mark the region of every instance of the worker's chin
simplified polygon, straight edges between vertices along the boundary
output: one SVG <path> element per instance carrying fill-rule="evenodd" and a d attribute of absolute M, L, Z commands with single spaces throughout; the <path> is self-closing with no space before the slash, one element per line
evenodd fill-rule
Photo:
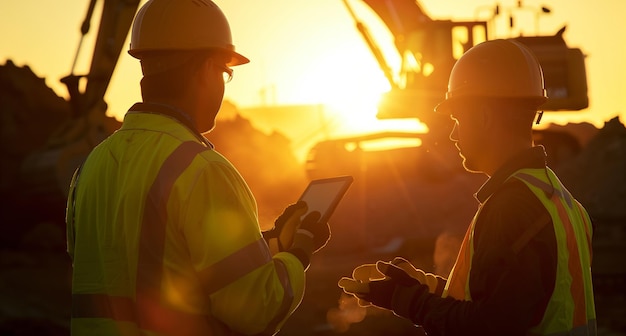
<path fill-rule="evenodd" d="M 462 160 L 462 165 L 465 170 L 469 172 L 475 172 L 473 168 L 471 160 L 470 160 L 465 156 L 461 150 L 457 142 L 457 144 L 454 145 L 457 147 L 459 156 Z"/>
<path fill-rule="evenodd" d="M 462 163 L 465 170 L 471 173 L 481 173 L 481 172 L 472 162 L 472 161 L 460 154 L 463 160 L 463 163 Z"/>
<path fill-rule="evenodd" d="M 215 122 L 211 122 L 213 123 L 207 123 L 200 125 L 199 126 L 199 131 L 203 134 L 211 132 L 215 127 Z"/>

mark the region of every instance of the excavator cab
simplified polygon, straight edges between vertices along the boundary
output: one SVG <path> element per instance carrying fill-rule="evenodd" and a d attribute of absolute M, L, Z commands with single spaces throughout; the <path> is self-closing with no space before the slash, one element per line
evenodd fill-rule
<path fill-rule="evenodd" d="M 396 45 L 402 57 L 399 75 L 391 90 L 383 95 L 379 103 L 377 117 L 381 119 L 404 118 L 418 118 L 427 125 L 431 136 L 437 136 L 447 137 L 450 131 L 451 122 L 448 117 L 433 113 L 434 107 L 445 99 L 449 75 L 456 61 L 471 47 L 487 39 L 487 31 L 486 22 L 455 22 L 447 20 L 432 21 L 406 34 L 396 37 Z"/>
<path fill-rule="evenodd" d="M 384 96 L 378 114 L 378 118 L 400 118 L 415 117 L 416 110 L 403 108 L 403 102 L 413 106 L 415 101 L 422 101 L 422 107 L 431 111 L 433 107 L 444 99 L 447 90 L 448 78 L 453 66 L 463 53 L 476 44 L 486 40 L 486 27 L 485 22 L 469 22 L 433 21 L 427 26 L 409 33 L 406 37 L 402 36 L 402 42 L 397 42 L 402 57 L 402 61 L 398 79 L 391 91 Z"/>

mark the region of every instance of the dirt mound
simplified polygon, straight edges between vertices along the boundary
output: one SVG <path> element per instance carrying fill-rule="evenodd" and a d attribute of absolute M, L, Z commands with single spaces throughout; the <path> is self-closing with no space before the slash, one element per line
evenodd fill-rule
<path fill-rule="evenodd" d="M 626 129 L 616 116 L 607 122 L 588 143 L 581 153 L 569 162 L 560 166 L 556 171 L 570 191 L 587 209 L 592 216 L 603 218 L 619 218 L 626 219 Z"/>
<path fill-rule="evenodd" d="M 70 118 L 71 111 L 69 103 L 59 96 L 45 84 L 45 79 L 37 76 L 28 66 L 18 67 L 9 59 L 4 66 L 0 66 L 0 103 L 2 123 L 0 147 L 0 152 L 4 155 L 13 155 L 20 156 L 38 147 L 44 145 L 49 136 L 66 120 Z"/>

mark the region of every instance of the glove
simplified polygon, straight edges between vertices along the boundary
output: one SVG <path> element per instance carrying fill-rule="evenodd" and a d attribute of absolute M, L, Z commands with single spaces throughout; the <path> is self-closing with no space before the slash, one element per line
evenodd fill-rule
<path fill-rule="evenodd" d="M 327 224 L 318 222 L 321 215 L 318 211 L 313 211 L 303 219 L 299 229 L 295 232 L 292 248 L 288 251 L 295 255 L 300 261 L 305 269 L 306 270 L 310 264 L 311 255 L 325 246 L 330 236 L 330 232 Z"/>
<path fill-rule="evenodd" d="M 286 251 L 292 247 L 295 233 L 300 225 L 300 217 L 305 214 L 308 208 L 305 202 L 300 201 L 294 204 L 289 205 L 275 221 L 274 226 L 271 230 L 263 232 L 263 236 L 267 242 L 273 255 L 279 252 Z"/>
<path fill-rule="evenodd" d="M 435 293 L 440 294 L 443 290 L 443 286 L 445 283 L 445 279 L 441 277 L 431 273 L 426 273 L 422 270 L 416 268 L 407 260 L 401 257 L 395 257 L 391 263 L 396 266 L 402 269 L 413 278 L 417 280 L 422 284 L 427 285 L 430 293 Z"/>
<path fill-rule="evenodd" d="M 375 264 L 365 264 L 355 268 L 352 273 L 352 279 L 344 277 L 339 282 L 339 286 L 344 289 L 345 292 L 350 294 L 356 292 L 360 292 L 369 291 L 369 282 L 373 280 L 379 280 L 384 279 L 385 275 L 378 271 Z M 357 296 L 358 304 L 363 307 L 371 306 L 371 303 L 362 299 Z M 356 282 L 352 281 L 353 278 Z"/>
<path fill-rule="evenodd" d="M 305 217 L 302 221 L 300 228 L 301 230 L 308 231 L 313 237 L 313 253 L 317 252 L 321 249 L 326 245 L 330 238 L 330 228 L 328 223 L 323 223 L 319 222 L 321 215 L 318 211 L 313 211 Z"/>
<path fill-rule="evenodd" d="M 343 277 L 338 284 L 347 294 L 353 295 L 359 299 L 360 303 L 364 301 L 385 309 L 392 310 L 392 301 L 395 290 L 399 287 L 410 287 L 422 284 L 418 280 L 412 277 L 402 268 L 395 265 L 391 262 L 378 261 L 375 266 L 377 272 L 384 276 L 380 279 L 377 274 L 370 265 L 364 265 L 357 268 L 353 273 L 354 278 Z M 368 279 L 363 278 L 368 275 Z"/>

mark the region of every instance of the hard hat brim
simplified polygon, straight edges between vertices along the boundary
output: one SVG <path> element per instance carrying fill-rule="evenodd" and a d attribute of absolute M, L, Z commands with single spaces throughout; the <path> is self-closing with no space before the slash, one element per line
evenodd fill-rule
<path fill-rule="evenodd" d="M 524 102 L 531 105 L 536 107 L 538 111 L 541 110 L 541 106 L 548 100 L 548 96 L 536 97 L 500 97 L 478 96 L 468 96 L 466 97 L 450 97 L 436 105 L 433 109 L 434 113 L 443 114 L 450 114 L 450 107 L 455 103 L 460 101 L 464 102 L 479 99 L 477 100 L 490 101 L 508 101 L 517 103 Z"/>
<path fill-rule="evenodd" d="M 227 59 L 230 55 L 230 60 L 225 64 L 229 67 L 246 64 L 250 62 L 248 58 L 234 51 L 234 50 L 218 48 L 211 49 L 216 50 L 220 52 L 225 53 Z M 135 49 L 131 49 L 127 51 L 131 56 L 137 59 L 141 59 L 148 55 L 161 52 L 174 52 L 197 51 L 199 50 L 184 50 L 150 49 L 145 49 L 141 50 Z"/>
<path fill-rule="evenodd" d="M 250 60 L 246 57 L 234 51 L 231 51 L 232 55 L 231 60 L 225 65 L 230 66 L 234 66 L 246 64 L 250 62 Z"/>

